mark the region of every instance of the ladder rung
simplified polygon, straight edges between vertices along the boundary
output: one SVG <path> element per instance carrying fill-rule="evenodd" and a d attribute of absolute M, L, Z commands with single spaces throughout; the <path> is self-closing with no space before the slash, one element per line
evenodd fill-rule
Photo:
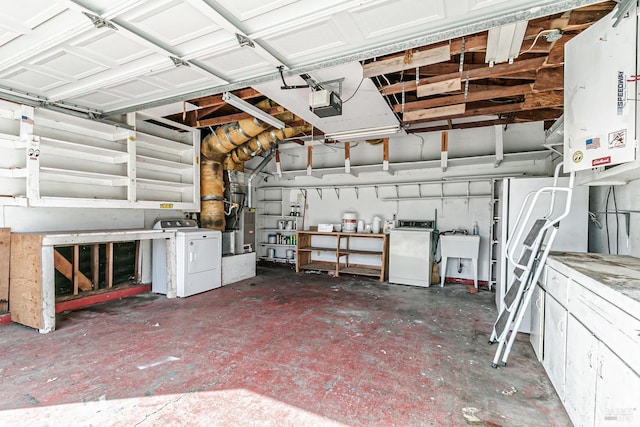
<path fill-rule="evenodd" d="M 521 280 L 517 279 L 512 283 L 512 284 L 505 296 L 504 299 L 505 306 L 509 308 L 510 311 L 512 307 L 512 306 L 518 295 L 519 289 L 521 286 Z"/>
<path fill-rule="evenodd" d="M 504 309 L 498 318 L 494 327 L 494 329 L 496 332 L 496 336 L 499 340 L 500 339 L 507 325 L 508 320 L 510 312 Z"/>
<path fill-rule="evenodd" d="M 534 223 L 528 234 L 524 241 L 524 246 L 532 246 L 536 240 L 542 229 L 547 221 L 546 219 L 537 219 Z"/>

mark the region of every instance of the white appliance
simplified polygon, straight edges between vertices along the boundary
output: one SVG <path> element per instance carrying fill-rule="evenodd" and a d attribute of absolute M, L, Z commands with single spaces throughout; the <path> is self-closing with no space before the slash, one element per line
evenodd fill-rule
<path fill-rule="evenodd" d="M 635 2 L 626 15 L 614 26 L 617 9 L 566 43 L 565 47 L 564 90 L 565 107 L 564 112 L 564 172 L 577 171 L 629 162 L 636 160 L 636 140 L 637 68 L 636 64 L 637 30 L 637 22 Z"/>
<path fill-rule="evenodd" d="M 434 221 L 412 221 L 400 220 L 397 227 L 390 230 L 389 255 L 389 282 L 393 283 L 425 287 L 430 287 L 433 260 L 432 233 L 434 225 Z"/>
<path fill-rule="evenodd" d="M 513 267 L 508 265 L 505 252 L 506 243 L 514 231 L 515 223 L 525 198 L 528 194 L 541 188 L 553 185 L 553 178 L 504 178 L 498 188 L 498 216 L 497 231 L 498 275 L 496 279 L 496 305 L 499 311 L 502 309 L 502 302 L 507 290 L 507 286 L 512 281 Z M 553 251 L 587 252 L 588 248 L 588 186 L 574 186 L 571 210 L 568 218 L 560 223 L 559 228 L 552 247 Z M 547 214 L 549 209 L 549 199 L 541 197 L 538 202 L 539 207 L 533 210 L 530 219 L 530 223 Z M 527 306 L 519 331 L 526 333 L 531 333 L 531 309 Z M 566 194 L 559 191 L 557 204 L 564 206 Z M 558 186 L 568 186 L 568 178 L 559 178 Z M 519 249 L 515 248 L 514 253 L 518 253 Z"/>
<path fill-rule="evenodd" d="M 162 229 L 175 232 L 176 276 L 177 297 L 186 297 L 220 287 L 222 283 L 221 264 L 222 242 L 222 235 L 220 231 L 198 228 L 196 221 L 184 219 L 160 220 L 154 225 L 153 229 Z M 166 241 L 154 240 L 153 247 L 152 292 L 163 294 L 167 294 Z"/>

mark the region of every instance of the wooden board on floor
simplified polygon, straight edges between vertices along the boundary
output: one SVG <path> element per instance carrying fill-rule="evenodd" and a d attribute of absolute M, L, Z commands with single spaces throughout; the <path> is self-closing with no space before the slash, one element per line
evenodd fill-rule
<path fill-rule="evenodd" d="M 32 234 L 12 234 L 11 237 L 10 296 L 9 304 L 11 312 L 11 320 L 40 330 L 44 327 L 43 314 L 41 262 L 42 250 L 42 235 Z"/>
<path fill-rule="evenodd" d="M 9 295 L 10 253 L 10 228 L 0 228 L 0 312 L 4 312 L 8 311 Z"/>

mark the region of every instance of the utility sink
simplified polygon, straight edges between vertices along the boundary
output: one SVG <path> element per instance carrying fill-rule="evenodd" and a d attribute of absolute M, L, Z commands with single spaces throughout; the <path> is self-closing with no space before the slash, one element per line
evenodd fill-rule
<path fill-rule="evenodd" d="M 455 234 L 451 235 L 440 235 L 440 247 L 442 259 L 441 286 L 443 286 L 445 281 L 447 262 L 447 258 L 468 258 L 472 260 L 474 271 L 474 284 L 477 289 L 478 285 L 478 263 L 480 240 L 480 235 L 472 235 Z"/>
<path fill-rule="evenodd" d="M 461 258 L 478 258 L 479 251 L 480 235 L 471 235 L 456 234 L 452 235 L 440 235 L 440 246 L 442 257 Z"/>

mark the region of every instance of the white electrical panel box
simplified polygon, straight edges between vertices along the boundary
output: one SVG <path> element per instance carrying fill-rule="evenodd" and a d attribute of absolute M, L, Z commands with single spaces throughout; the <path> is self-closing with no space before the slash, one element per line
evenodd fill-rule
<path fill-rule="evenodd" d="M 613 12 L 565 44 L 564 87 L 564 172 L 577 171 L 634 161 L 636 157 L 636 132 L 637 66 L 636 62 L 637 42 L 637 16 L 635 7 L 614 27 Z"/>

